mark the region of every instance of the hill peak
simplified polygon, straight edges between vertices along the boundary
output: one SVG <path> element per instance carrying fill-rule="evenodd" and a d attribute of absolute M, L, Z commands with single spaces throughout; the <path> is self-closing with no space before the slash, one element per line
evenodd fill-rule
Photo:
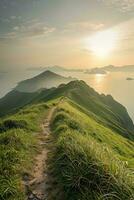
<path fill-rule="evenodd" d="M 47 75 L 57 75 L 59 74 L 55 74 L 57 73 L 50 71 L 52 70 L 45 70 L 45 71 L 39 74 L 38 76 L 42 74 Z M 60 76 L 61 75 L 59 75 L 59 76 Z"/>
<path fill-rule="evenodd" d="M 44 88 L 48 89 L 53 87 L 57 87 L 61 84 L 66 84 L 71 81 L 75 79 L 71 77 L 65 77 L 61 75 L 55 73 L 49 70 L 47 70 L 34 77 L 30 79 L 25 80 L 19 83 L 17 87 L 15 89 L 22 92 L 34 92 L 40 89 Z"/>
<path fill-rule="evenodd" d="M 74 89 L 78 88 L 76 89 L 87 91 L 92 93 L 92 92 L 96 94 L 97 93 L 93 88 L 88 85 L 87 84 L 86 82 L 82 80 L 79 80 L 75 79 L 77 80 L 73 80 L 66 84 L 62 84 L 61 87 L 64 87 L 70 89 Z"/>
<path fill-rule="evenodd" d="M 51 77 L 49 78 L 59 77 L 63 77 L 61 75 L 57 74 L 56 73 L 51 71 L 52 70 L 45 70 L 45 71 L 39 74 L 31 79 L 29 80 L 35 79 L 33 80 L 44 78 L 48 78 Z"/>

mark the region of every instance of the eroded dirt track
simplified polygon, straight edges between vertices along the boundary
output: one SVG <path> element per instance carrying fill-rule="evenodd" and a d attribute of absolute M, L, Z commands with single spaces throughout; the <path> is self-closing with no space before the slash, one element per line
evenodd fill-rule
<path fill-rule="evenodd" d="M 24 180 L 24 184 L 26 189 L 27 199 L 28 200 L 47 200 L 49 199 L 49 195 L 48 191 L 50 190 L 51 186 L 50 181 L 51 183 L 51 177 L 49 172 L 48 174 L 48 165 L 47 167 L 48 154 L 51 153 L 51 148 L 53 141 L 51 136 L 50 123 L 54 112 L 56 108 L 54 106 L 49 112 L 47 117 L 42 124 L 42 132 L 39 145 L 41 146 L 41 150 L 39 154 L 38 154 L 34 163 L 32 175 L 31 178 L 29 175 L 25 175 Z"/>

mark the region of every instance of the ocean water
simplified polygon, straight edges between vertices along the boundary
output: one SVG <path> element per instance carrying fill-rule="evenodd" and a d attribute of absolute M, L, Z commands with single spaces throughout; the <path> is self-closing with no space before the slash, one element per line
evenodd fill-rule
<path fill-rule="evenodd" d="M 133 120 L 134 122 L 134 80 L 130 81 L 126 80 L 127 77 L 133 77 L 134 79 L 134 73 L 119 72 L 109 73 L 106 75 L 95 75 L 87 74 L 80 72 L 66 72 L 65 74 L 61 73 L 61 75 L 68 76 L 76 77 L 77 78 L 83 80 L 97 91 L 97 92 L 107 94 L 111 94 L 114 98 L 116 100 L 122 104 L 127 108 L 129 114 Z M 32 71 L 28 70 L 30 71 L 12 71 L 11 73 L 3 74 L 0 75 L 0 97 L 4 96 L 5 94 L 15 87 L 18 82 L 25 79 L 32 77 L 36 75 L 41 72 L 36 71 Z"/>

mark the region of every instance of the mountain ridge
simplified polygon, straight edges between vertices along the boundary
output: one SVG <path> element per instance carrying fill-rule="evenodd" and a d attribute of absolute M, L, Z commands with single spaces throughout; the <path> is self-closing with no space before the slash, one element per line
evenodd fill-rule
<path fill-rule="evenodd" d="M 0 100 L 0 116 L 3 116 L 11 113 L 29 104 L 52 100 L 56 98 L 66 97 L 73 101 L 77 104 L 85 109 L 88 113 L 89 114 L 101 123 L 115 130 L 126 137 L 131 137 L 131 133 L 133 136 L 134 130 L 134 125 L 126 109 L 126 108 L 116 101 L 115 101 L 111 95 L 106 95 L 97 93 L 97 92 L 83 81 L 81 80 L 72 80 L 74 81 L 69 81 L 66 85 L 63 81 L 59 86 L 55 87 L 40 89 L 34 92 L 31 91 L 29 92 L 20 91 L 15 89 L 9 93 L 4 97 Z M 36 82 L 35 80 L 39 79 L 39 80 L 43 79 L 44 81 L 44 75 L 52 79 L 60 76 L 52 72 L 48 71 L 40 74 L 31 79 L 26 80 L 20 83 L 26 83 L 27 86 L 27 81 L 30 81 L 30 83 Z"/>
<path fill-rule="evenodd" d="M 76 80 L 78 81 L 73 81 L 59 87 L 52 91 L 53 94 L 53 98 L 57 98 L 60 96 L 64 96 L 68 97 L 76 102 L 80 105 L 84 107 L 91 112 L 103 119 L 107 125 L 110 123 L 110 127 L 115 128 L 114 127 L 114 121 L 118 121 L 118 127 L 116 123 L 117 132 L 118 131 L 124 127 L 126 128 L 123 130 L 121 132 L 125 133 L 125 129 L 130 129 L 130 133 L 134 131 L 134 126 L 132 121 L 127 112 L 126 108 L 116 101 L 115 101 L 111 95 L 101 95 L 94 90 L 94 89 L 89 86 L 83 81 L 80 81 Z M 47 100 L 53 99 L 52 98 L 52 94 L 50 94 L 46 97 L 42 97 L 42 101 L 46 99 Z M 111 125 L 113 123 L 113 127 Z"/>

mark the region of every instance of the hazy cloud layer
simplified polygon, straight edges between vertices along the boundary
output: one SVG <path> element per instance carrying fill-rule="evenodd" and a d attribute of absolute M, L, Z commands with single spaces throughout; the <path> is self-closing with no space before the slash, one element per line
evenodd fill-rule
<path fill-rule="evenodd" d="M 121 11 L 123 12 L 127 12 L 134 11 L 134 0 L 102 0 L 105 4 L 110 5 L 117 8 Z"/>
<path fill-rule="evenodd" d="M 54 32 L 56 30 L 55 27 L 52 27 L 48 26 L 44 23 L 40 22 L 35 22 L 37 23 L 31 23 L 33 24 L 28 23 L 16 26 L 13 27 L 11 31 L 3 35 L 0 35 L 0 39 L 2 40 L 3 38 L 3 40 L 10 39 L 8 40 L 12 39 L 27 37 L 33 37 L 40 36 L 44 35 L 45 36 L 49 34 L 50 33 Z"/>
<path fill-rule="evenodd" d="M 90 21 L 81 21 L 79 22 L 73 22 L 67 25 L 65 29 L 67 31 L 73 31 L 86 32 L 84 31 L 89 32 L 98 31 L 104 28 L 106 26 L 102 23 L 94 23 Z"/>

